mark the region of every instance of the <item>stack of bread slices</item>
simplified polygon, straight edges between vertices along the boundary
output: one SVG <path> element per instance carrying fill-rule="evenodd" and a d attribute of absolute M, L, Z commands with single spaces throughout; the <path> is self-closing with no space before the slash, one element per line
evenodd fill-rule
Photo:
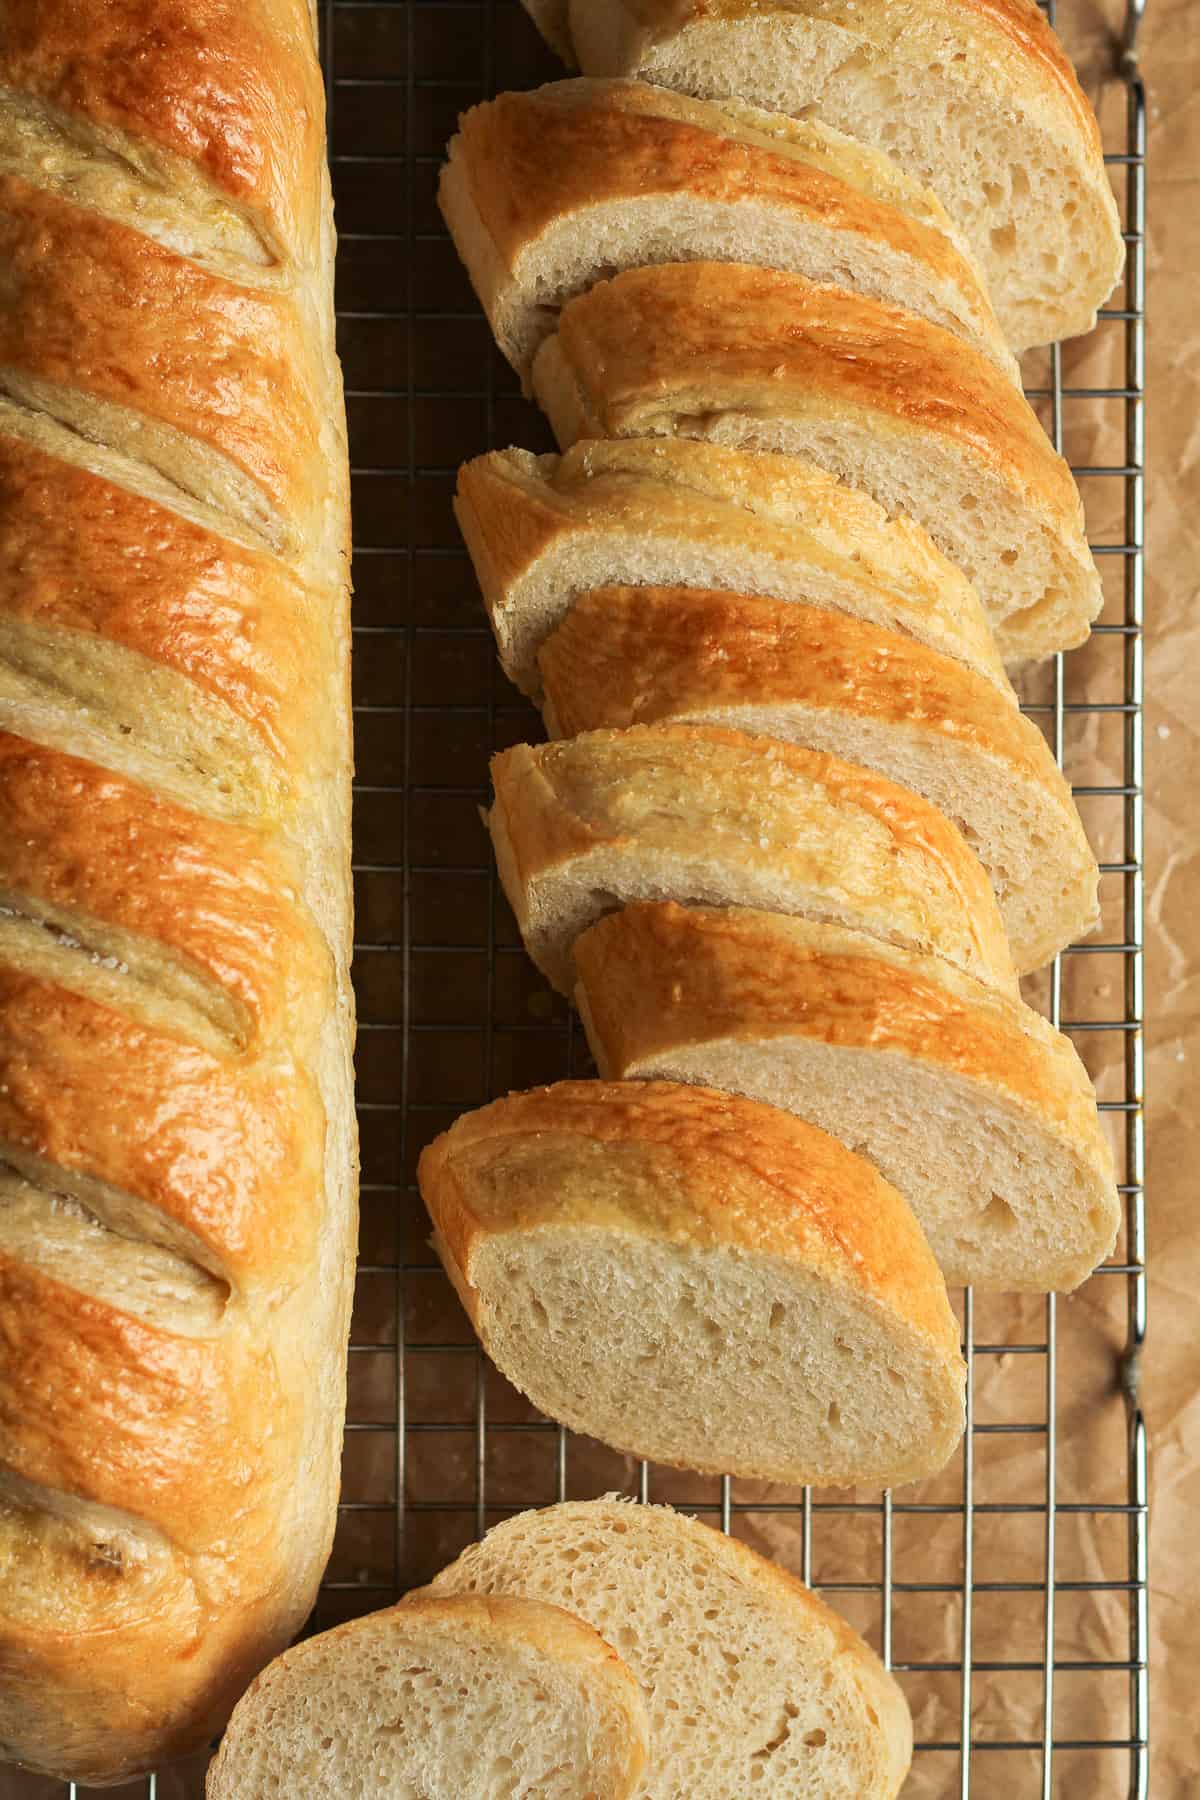
<path fill-rule="evenodd" d="M 496 450 L 461 470 L 457 508 L 507 675 L 542 708 L 550 741 L 497 755 L 489 820 L 500 876 L 533 961 L 580 1011 L 601 1078 L 508 1097 L 462 1120 L 424 1152 L 419 1175 L 445 1266 L 493 1360 L 545 1413 L 626 1453 L 693 1469 L 797 1483 L 903 1483 L 942 1468 L 962 1433 L 964 1368 L 945 1283 L 1045 1292 L 1075 1288 L 1111 1250 L 1120 1218 L 1111 1160 L 1090 1082 L 1071 1044 L 1022 1001 L 1018 982 L 1096 924 L 1098 871 L 1066 782 L 1005 672 L 1082 643 L 1102 600 L 1076 486 L 1021 392 L 1016 353 L 1087 326 L 1119 274 L 1123 247 L 1094 119 L 1062 49 L 1032 0 L 528 0 L 547 38 L 583 75 L 480 105 L 464 117 L 442 176 L 442 210 L 502 349 L 551 421 L 561 455 Z"/>

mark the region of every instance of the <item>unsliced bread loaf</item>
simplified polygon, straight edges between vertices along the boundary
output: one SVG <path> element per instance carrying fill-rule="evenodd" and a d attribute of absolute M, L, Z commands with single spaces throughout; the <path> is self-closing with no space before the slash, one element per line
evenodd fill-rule
<path fill-rule="evenodd" d="M 908 519 L 889 519 L 874 501 L 808 462 L 788 456 L 745 454 L 689 439 L 584 440 L 559 458 L 510 449 L 477 458 L 460 469 L 455 511 L 476 570 L 505 671 L 527 694 L 541 694 L 536 649 L 584 591 L 606 585 L 678 584 L 751 593 L 825 606 L 889 627 L 956 658 L 988 677 L 1015 703 L 978 598 L 963 576 Z"/>
<path fill-rule="evenodd" d="M 486 1350 L 502 1373 L 549 1417 L 627 1454 L 693 1470 L 816 1485 L 893 1484 L 919 1479 L 944 1467 L 962 1432 L 963 1374 L 957 1327 L 936 1264 L 907 1203 L 866 1162 L 820 1131 L 773 1107 L 684 1085 L 567 1082 L 503 1100 L 463 1118 L 422 1152 L 418 1173 L 440 1256 Z"/>
<path fill-rule="evenodd" d="M 611 1497 L 589 1502 L 570 1502 L 505 1520 L 434 1579 L 433 1593 L 525 1594 L 573 1609 L 616 1645 L 643 1686 L 651 1722 L 651 1754 L 638 1800 L 842 1800 L 894 1800 L 909 1768 L 913 1727 L 901 1689 L 856 1632 L 794 1577 L 740 1542 L 665 1507 L 636 1505 Z"/>
<path fill-rule="evenodd" d="M 729 593 L 648 587 L 599 590 L 584 596 L 540 650 L 546 723 L 553 736 L 668 721 L 718 724 L 834 753 L 920 793 L 958 826 L 992 879 L 1018 971 L 1024 973 L 1041 966 L 1098 922 L 1098 868 L 1067 784 L 1035 722 L 1019 713 L 989 681 L 937 651 L 843 614 Z"/>
<path fill-rule="evenodd" d="M 1030 1009 L 944 964 L 835 927 L 753 912 L 687 910 L 673 905 L 640 905 L 600 921 L 577 945 L 580 1007 L 601 1074 L 612 1077 L 692 1081 L 770 1101 L 820 1126 L 869 1159 L 911 1203 L 948 1280 L 999 1290 L 1045 1291 L 1077 1287 L 1112 1248 L 1120 1218 L 1110 1153 L 1088 1078 L 1069 1040 Z"/>
<path fill-rule="evenodd" d="M 261 1673 L 238 1705 L 207 1777 L 207 1800 L 428 1800 L 629 1800 L 640 1788 L 649 1743 L 646 1709 L 637 1679 L 595 1630 L 568 1610 L 530 1597 L 452 1593 L 413 1596 L 398 1606 L 347 1623 L 292 1647 Z"/>
<path fill-rule="evenodd" d="M 564 448 L 582 437 L 683 436 L 740 448 L 803 455 L 874 498 L 890 512 L 913 517 L 976 587 L 1007 661 L 1039 658 L 1082 642 L 1101 605 L 1100 581 L 1085 539 L 1082 507 L 1069 467 L 1058 457 L 1024 397 L 984 356 L 944 330 L 894 306 L 786 273 L 731 263 L 694 262 L 631 270 L 569 302 L 535 360 L 532 385 Z"/>
<path fill-rule="evenodd" d="M 793 119 L 728 100 L 718 105 L 636 82 L 576 80 L 498 96 L 463 115 L 440 182 L 440 206 L 504 355 L 525 378 L 564 301 L 622 268 L 706 258 L 759 263 L 898 303 L 973 343 L 1014 381 L 1019 377 L 973 257 L 938 201 L 886 157 L 818 123 Z"/>
<path fill-rule="evenodd" d="M 1124 255 L 1118 214 L 1105 170 L 1098 124 L 1066 54 L 1034 0 L 829 0 L 593 0 L 526 0 L 554 47 L 591 76 L 632 76 L 707 97 L 734 94 L 762 107 L 819 119 L 891 155 L 913 177 L 933 189 L 975 246 L 1010 344 L 1017 350 L 1086 331 L 1120 274 Z"/>
<path fill-rule="evenodd" d="M 714 726 L 662 726 L 585 733 L 566 742 L 509 748 L 492 759 L 495 802 L 488 819 L 500 876 L 530 956 L 560 992 L 571 994 L 575 980 L 573 942 L 599 916 L 637 898 L 670 898 L 694 904 L 746 905 L 839 920 L 848 926 L 945 957 L 1014 994 L 1017 984 L 999 912 L 983 868 L 955 828 L 922 799 L 883 778 L 832 756 Z"/>

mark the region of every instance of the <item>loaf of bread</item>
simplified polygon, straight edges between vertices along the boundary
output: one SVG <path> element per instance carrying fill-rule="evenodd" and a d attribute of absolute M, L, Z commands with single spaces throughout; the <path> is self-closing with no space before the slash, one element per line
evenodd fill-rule
<path fill-rule="evenodd" d="M 421 1153 L 418 1174 L 440 1257 L 486 1350 L 503 1374 L 549 1417 L 625 1453 L 674 1466 L 792 1483 L 889 1485 L 919 1479 L 944 1467 L 961 1435 L 964 1374 L 956 1325 L 937 1266 L 909 1207 L 867 1162 L 818 1130 L 773 1107 L 684 1085 L 566 1082 L 505 1099 L 461 1119 Z"/>
<path fill-rule="evenodd" d="M 431 1593 L 522 1594 L 572 1609 L 620 1649 L 647 1696 L 652 1750 L 638 1800 L 726 1800 L 761 1793 L 768 1800 L 895 1800 L 909 1768 L 912 1724 L 902 1691 L 861 1638 L 803 1584 L 744 1544 L 665 1507 L 629 1504 L 611 1497 L 591 1502 L 570 1502 L 505 1520 L 434 1579 Z"/>
<path fill-rule="evenodd" d="M 906 518 L 889 519 L 873 500 L 808 462 L 787 456 L 743 454 L 692 438 L 585 440 L 557 458 L 511 449 L 477 458 L 460 469 L 455 510 L 480 583 L 505 671 L 526 694 L 541 696 L 537 649 L 587 589 L 610 585 L 677 585 L 731 590 L 829 607 L 903 633 L 979 670 L 1016 705 L 977 596 L 960 572 Z"/>
<path fill-rule="evenodd" d="M 563 302 L 619 270 L 652 263 L 712 258 L 779 267 L 904 306 L 974 344 L 1014 381 L 1019 378 L 971 252 L 933 195 L 903 174 L 890 159 L 816 122 L 795 120 L 728 100 L 716 105 L 636 82 L 575 80 L 503 95 L 464 114 L 441 178 L 440 206 L 503 352 L 524 379 Z"/>
<path fill-rule="evenodd" d="M 602 920 L 577 943 L 580 1009 L 603 1077 L 691 1081 L 783 1107 L 828 1131 L 869 1159 L 910 1202 L 949 1281 L 998 1290 L 1069 1290 L 1081 1283 L 1112 1248 L 1121 1217 L 1109 1146 L 1100 1124 L 1092 1086 L 1069 1040 L 1032 1010 L 946 964 L 828 924 L 745 911 L 703 911 L 668 905 L 638 905 Z"/>
<path fill-rule="evenodd" d="M 1006 662 L 1040 658 L 1082 642 L 1101 605 L 1100 581 L 1085 539 L 1082 505 L 1067 463 L 1057 455 L 1023 395 L 981 354 L 950 333 L 894 306 L 780 272 L 741 264 L 692 262 L 631 270 L 569 302 L 535 360 L 532 385 L 564 448 L 582 437 L 688 436 L 745 450 L 801 454 L 873 496 L 887 511 L 912 517 L 977 588 Z"/>
<path fill-rule="evenodd" d="M 343 1800 L 417 1796 L 424 1800 L 497 1800 L 500 1795 L 538 1796 L 538 1800 L 631 1800 L 648 1757 L 648 1723 L 641 1687 L 625 1664 L 592 1627 L 559 1606 L 519 1596 L 449 1593 L 413 1596 L 388 1610 L 356 1619 L 293 1647 L 264 1670 L 238 1705 L 207 1779 L 207 1800 Z"/>
<path fill-rule="evenodd" d="M 44 0 L 8 9 L 0 30 L 0 487 L 0 1736 L 3 1755 L 52 1776 L 109 1785 L 208 1741 L 255 1672 L 289 1640 L 309 1611 L 332 1537 L 339 1473 L 355 1219 L 349 960 L 348 478 L 332 307 L 332 227 L 313 21 L 306 0 L 160 0 L 154 7 Z"/>
<path fill-rule="evenodd" d="M 718 724 L 821 750 L 870 768 L 925 797 L 960 829 L 992 879 L 1018 972 L 1033 971 L 1094 927 L 1098 919 L 1098 869 L 1070 790 L 1037 725 L 1014 708 L 992 682 L 934 649 L 844 614 L 730 593 L 648 587 L 601 589 L 586 594 L 540 650 L 545 717 L 552 736 L 668 721 Z"/>
<path fill-rule="evenodd" d="M 960 834 L 930 805 L 892 782 L 836 757 L 714 726 L 662 726 L 592 732 L 549 745 L 513 747 L 492 759 L 495 800 L 488 819 L 501 881 L 532 959 L 562 993 L 575 986 L 574 942 L 602 914 L 638 898 L 671 898 L 696 904 L 741 905 L 826 919 L 944 958 L 1014 995 L 1016 979 L 1000 915 L 986 875 Z"/>
<path fill-rule="evenodd" d="M 738 95 L 746 102 L 826 123 L 893 157 L 911 176 L 934 191 L 975 247 L 1008 340 L 1016 350 L 1086 331 L 1121 273 L 1124 254 L 1117 211 L 1104 167 L 1099 128 L 1069 59 L 1035 0 L 807 0 L 570 0 L 524 0 L 559 54 L 591 76 L 633 76 L 704 97 Z"/>

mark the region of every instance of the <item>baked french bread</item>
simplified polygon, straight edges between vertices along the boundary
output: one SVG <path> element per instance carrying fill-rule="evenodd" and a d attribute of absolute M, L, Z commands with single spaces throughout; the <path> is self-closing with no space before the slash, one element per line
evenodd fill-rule
<path fill-rule="evenodd" d="M 524 379 L 563 302 L 619 270 L 652 262 L 731 260 L 788 269 L 904 306 L 972 343 L 1014 381 L 1019 377 L 972 255 L 934 196 L 902 174 L 889 158 L 815 122 L 796 120 L 728 100 L 716 105 L 636 82 L 575 80 L 501 95 L 464 113 L 441 177 L 439 204 L 503 353 Z"/>
<path fill-rule="evenodd" d="M 630 1670 L 595 1630 L 561 1606 L 512 1595 L 484 1596 L 465 1592 L 415 1595 L 387 1610 L 359 1618 L 296 1645 L 270 1664 L 239 1703 L 207 1777 L 207 1800 L 375 1800 L 387 1796 L 420 1796 L 422 1800 L 497 1800 L 500 1795 L 538 1796 L 538 1800 L 632 1800 L 648 1753 L 648 1724 L 642 1692 Z"/>
<path fill-rule="evenodd" d="M 814 1485 L 898 1484 L 942 1469 L 962 1434 L 963 1373 L 957 1328 L 937 1266 L 907 1203 L 865 1162 L 832 1138 L 775 1107 L 679 1084 L 566 1082 L 507 1098 L 461 1118 L 421 1154 L 417 1178 L 435 1229 L 434 1245 L 487 1353 L 504 1375 L 549 1417 L 628 1455 L 699 1471 Z"/>
<path fill-rule="evenodd" d="M 607 1078 L 685 1081 L 734 1091 L 794 1112 L 852 1146 L 910 1201 L 948 1281 L 997 1290 L 1071 1290 L 1111 1251 L 1121 1217 L 1109 1146 L 1100 1124 L 1092 1086 L 1069 1040 L 1026 1006 L 947 965 L 834 925 L 745 911 L 702 911 L 669 905 L 638 905 L 599 921 L 577 944 L 580 1007 L 600 1072 Z"/>
<path fill-rule="evenodd" d="M 934 649 L 844 614 L 741 595 L 690 589 L 645 587 L 601 589 L 584 595 L 539 652 L 547 727 L 553 736 L 665 722 L 719 725 L 817 749 L 871 769 L 923 796 L 960 829 L 992 880 L 1018 972 L 1030 972 L 1092 929 L 1098 920 L 1098 868 L 1070 791 L 1038 726 L 1009 703 L 992 682 Z"/>
<path fill-rule="evenodd" d="M 1121 272 L 1124 254 L 1118 214 L 1106 174 L 1097 122 L 1068 56 L 1035 0 L 804 0 L 547 0 L 524 0 L 555 49 L 589 76 L 631 76 L 709 98 L 735 94 L 759 106 L 823 121 L 892 156 L 911 176 L 934 191 L 971 241 L 985 272 L 1002 325 L 1015 350 L 1088 331 Z"/>
<path fill-rule="evenodd" d="M 759 1792 L 773 1800 L 895 1800 L 909 1768 L 913 1729 L 902 1690 L 855 1631 L 802 1583 L 740 1541 L 665 1507 L 629 1504 L 611 1497 L 589 1502 L 569 1502 L 504 1520 L 433 1580 L 431 1593 L 521 1594 L 572 1609 L 621 1649 L 646 1694 L 651 1726 L 651 1755 L 638 1800 L 725 1800 Z"/>
<path fill-rule="evenodd" d="M 0 1278 L 0 1743 L 3 1755 L 51 1776 L 111 1785 L 207 1742 L 254 1673 L 292 1637 L 310 1608 L 333 1534 L 339 1473 L 355 1219 L 349 960 L 348 477 L 332 306 L 332 226 L 313 20 L 305 0 L 162 0 L 153 8 L 45 0 L 6 9 L 0 28 Z"/>
<path fill-rule="evenodd" d="M 585 439 L 560 457 L 510 449 L 475 458 L 460 469 L 455 512 L 476 570 L 505 671 L 526 694 L 541 696 L 537 649 L 586 590 L 607 585 L 683 585 L 756 594 L 832 608 L 903 633 L 962 661 L 990 679 L 1015 704 L 979 600 L 963 576 L 908 519 L 889 519 L 874 501 L 808 462 L 787 456 L 746 454 L 692 439 Z"/>
<path fill-rule="evenodd" d="M 1085 538 L 1082 504 L 1067 464 L 1054 450 L 1024 396 L 980 353 L 942 329 L 894 306 L 786 273 L 742 264 L 691 262 L 628 270 L 569 302 L 535 358 L 532 386 L 563 448 L 584 437 L 684 436 L 741 449 L 802 455 L 870 494 L 888 511 L 913 518 L 975 586 L 1007 662 L 1041 658 L 1083 642 L 1101 604 L 1100 581 Z"/>
<path fill-rule="evenodd" d="M 493 758 L 494 803 L 488 818 L 500 878 L 530 957 L 559 991 L 570 995 L 575 983 L 574 942 L 598 917 L 635 899 L 674 899 L 701 905 L 742 905 L 839 921 L 850 928 L 941 956 L 1007 992 L 1016 993 L 1016 978 L 998 908 L 981 865 L 955 828 L 918 796 L 840 758 L 714 726 L 659 726 L 587 733 L 555 744 L 515 746 Z"/>

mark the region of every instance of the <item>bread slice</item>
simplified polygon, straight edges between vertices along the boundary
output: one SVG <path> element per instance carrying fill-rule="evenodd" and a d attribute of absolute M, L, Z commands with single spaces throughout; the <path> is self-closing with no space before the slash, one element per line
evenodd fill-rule
<path fill-rule="evenodd" d="M 636 898 L 670 898 L 696 904 L 746 905 L 837 920 L 854 929 L 937 954 L 1014 994 L 1017 983 L 996 902 L 979 861 L 955 829 L 928 803 L 883 778 L 832 756 L 712 726 L 664 726 L 592 733 L 542 746 L 517 745 L 492 759 L 495 802 L 488 820 L 503 886 L 532 959 L 559 991 L 570 995 L 575 983 L 573 942 L 599 916 Z"/>
<path fill-rule="evenodd" d="M 627 1454 L 694 1470 L 814 1485 L 891 1484 L 919 1479 L 942 1468 L 962 1434 L 964 1374 L 957 1327 L 935 1262 L 908 1206 L 868 1163 L 785 1111 L 690 1086 L 567 1082 L 503 1100 L 462 1118 L 422 1153 L 417 1176 L 436 1231 L 435 1246 L 484 1346 L 502 1373 L 549 1417 Z"/>
<path fill-rule="evenodd" d="M 869 1159 L 911 1203 L 948 1281 L 998 1290 L 1070 1290 L 1084 1280 L 1112 1248 L 1121 1216 L 1110 1155 L 1089 1080 L 1070 1042 L 1031 1009 L 945 964 L 832 926 L 753 912 L 687 910 L 674 905 L 639 905 L 601 921 L 577 944 L 580 1007 L 599 1069 L 607 1078 L 693 1081 L 769 1101 L 821 1127 Z"/>
<path fill-rule="evenodd" d="M 716 724 L 826 751 L 876 771 L 926 798 L 959 828 L 992 879 L 1018 972 L 1038 968 L 1098 922 L 1098 869 L 1068 786 L 1036 724 L 1009 704 L 992 683 L 937 651 L 843 614 L 733 594 L 649 587 L 599 590 L 585 595 L 541 649 L 545 718 L 552 736 L 667 721 Z"/>
<path fill-rule="evenodd" d="M 206 1800 L 375 1800 L 381 1796 L 420 1796 L 420 1800 L 496 1800 L 499 1795 L 539 1796 L 539 1800 L 628 1800 L 640 1787 L 648 1749 L 648 1721 L 639 1683 L 609 1644 L 572 1612 L 536 1598 L 451 1592 L 411 1597 L 397 1606 L 347 1623 L 293 1646 L 260 1674 L 238 1705 L 207 1777 Z"/>
<path fill-rule="evenodd" d="M 718 105 L 636 82 L 576 80 L 501 95 L 464 113 L 440 180 L 440 207 L 504 354 L 524 379 L 563 302 L 619 270 L 649 263 L 707 259 L 762 263 L 900 304 L 972 343 L 1013 381 L 1020 380 L 974 259 L 937 200 L 883 156 L 818 123 L 795 120 L 727 100 Z"/>
<path fill-rule="evenodd" d="M 684 436 L 750 450 L 802 455 L 875 498 L 889 513 L 911 516 L 976 587 L 1006 661 L 1040 658 L 1082 642 L 1101 605 L 1100 581 L 1085 539 L 1082 506 L 1068 466 L 1053 448 L 1024 397 L 977 351 L 939 327 L 899 308 L 786 273 L 731 263 L 692 262 L 627 271 L 570 302 L 535 359 L 532 386 L 564 447 L 583 437 Z"/>
<path fill-rule="evenodd" d="M 752 593 L 829 607 L 893 629 L 964 662 L 991 680 L 1015 704 L 978 598 L 960 572 L 905 518 L 890 519 L 866 496 L 799 458 L 741 453 L 689 439 L 585 440 L 557 458 L 510 449 L 478 458 L 461 468 L 455 510 L 482 589 L 505 671 L 527 694 L 540 695 L 537 648 L 587 589 L 610 585 L 677 584 Z"/>
<path fill-rule="evenodd" d="M 1009 343 L 1019 350 L 1086 331 L 1121 273 L 1124 257 L 1119 218 L 1106 174 L 1098 125 L 1064 49 L 1032 0 L 832 0 L 587 0 L 525 0 L 558 52 L 592 76 L 633 76 L 708 98 L 735 94 L 759 106 L 820 120 L 893 157 L 910 176 L 935 192 L 976 249 Z"/>
<path fill-rule="evenodd" d="M 612 1497 L 587 1502 L 569 1502 L 505 1520 L 434 1579 L 433 1593 L 526 1594 L 572 1608 L 616 1644 L 644 1688 L 651 1721 L 652 1749 L 640 1800 L 731 1800 L 761 1794 L 764 1800 L 895 1800 L 910 1764 L 912 1725 L 901 1689 L 856 1632 L 799 1581 L 742 1543 L 665 1507 L 632 1504 Z"/>

